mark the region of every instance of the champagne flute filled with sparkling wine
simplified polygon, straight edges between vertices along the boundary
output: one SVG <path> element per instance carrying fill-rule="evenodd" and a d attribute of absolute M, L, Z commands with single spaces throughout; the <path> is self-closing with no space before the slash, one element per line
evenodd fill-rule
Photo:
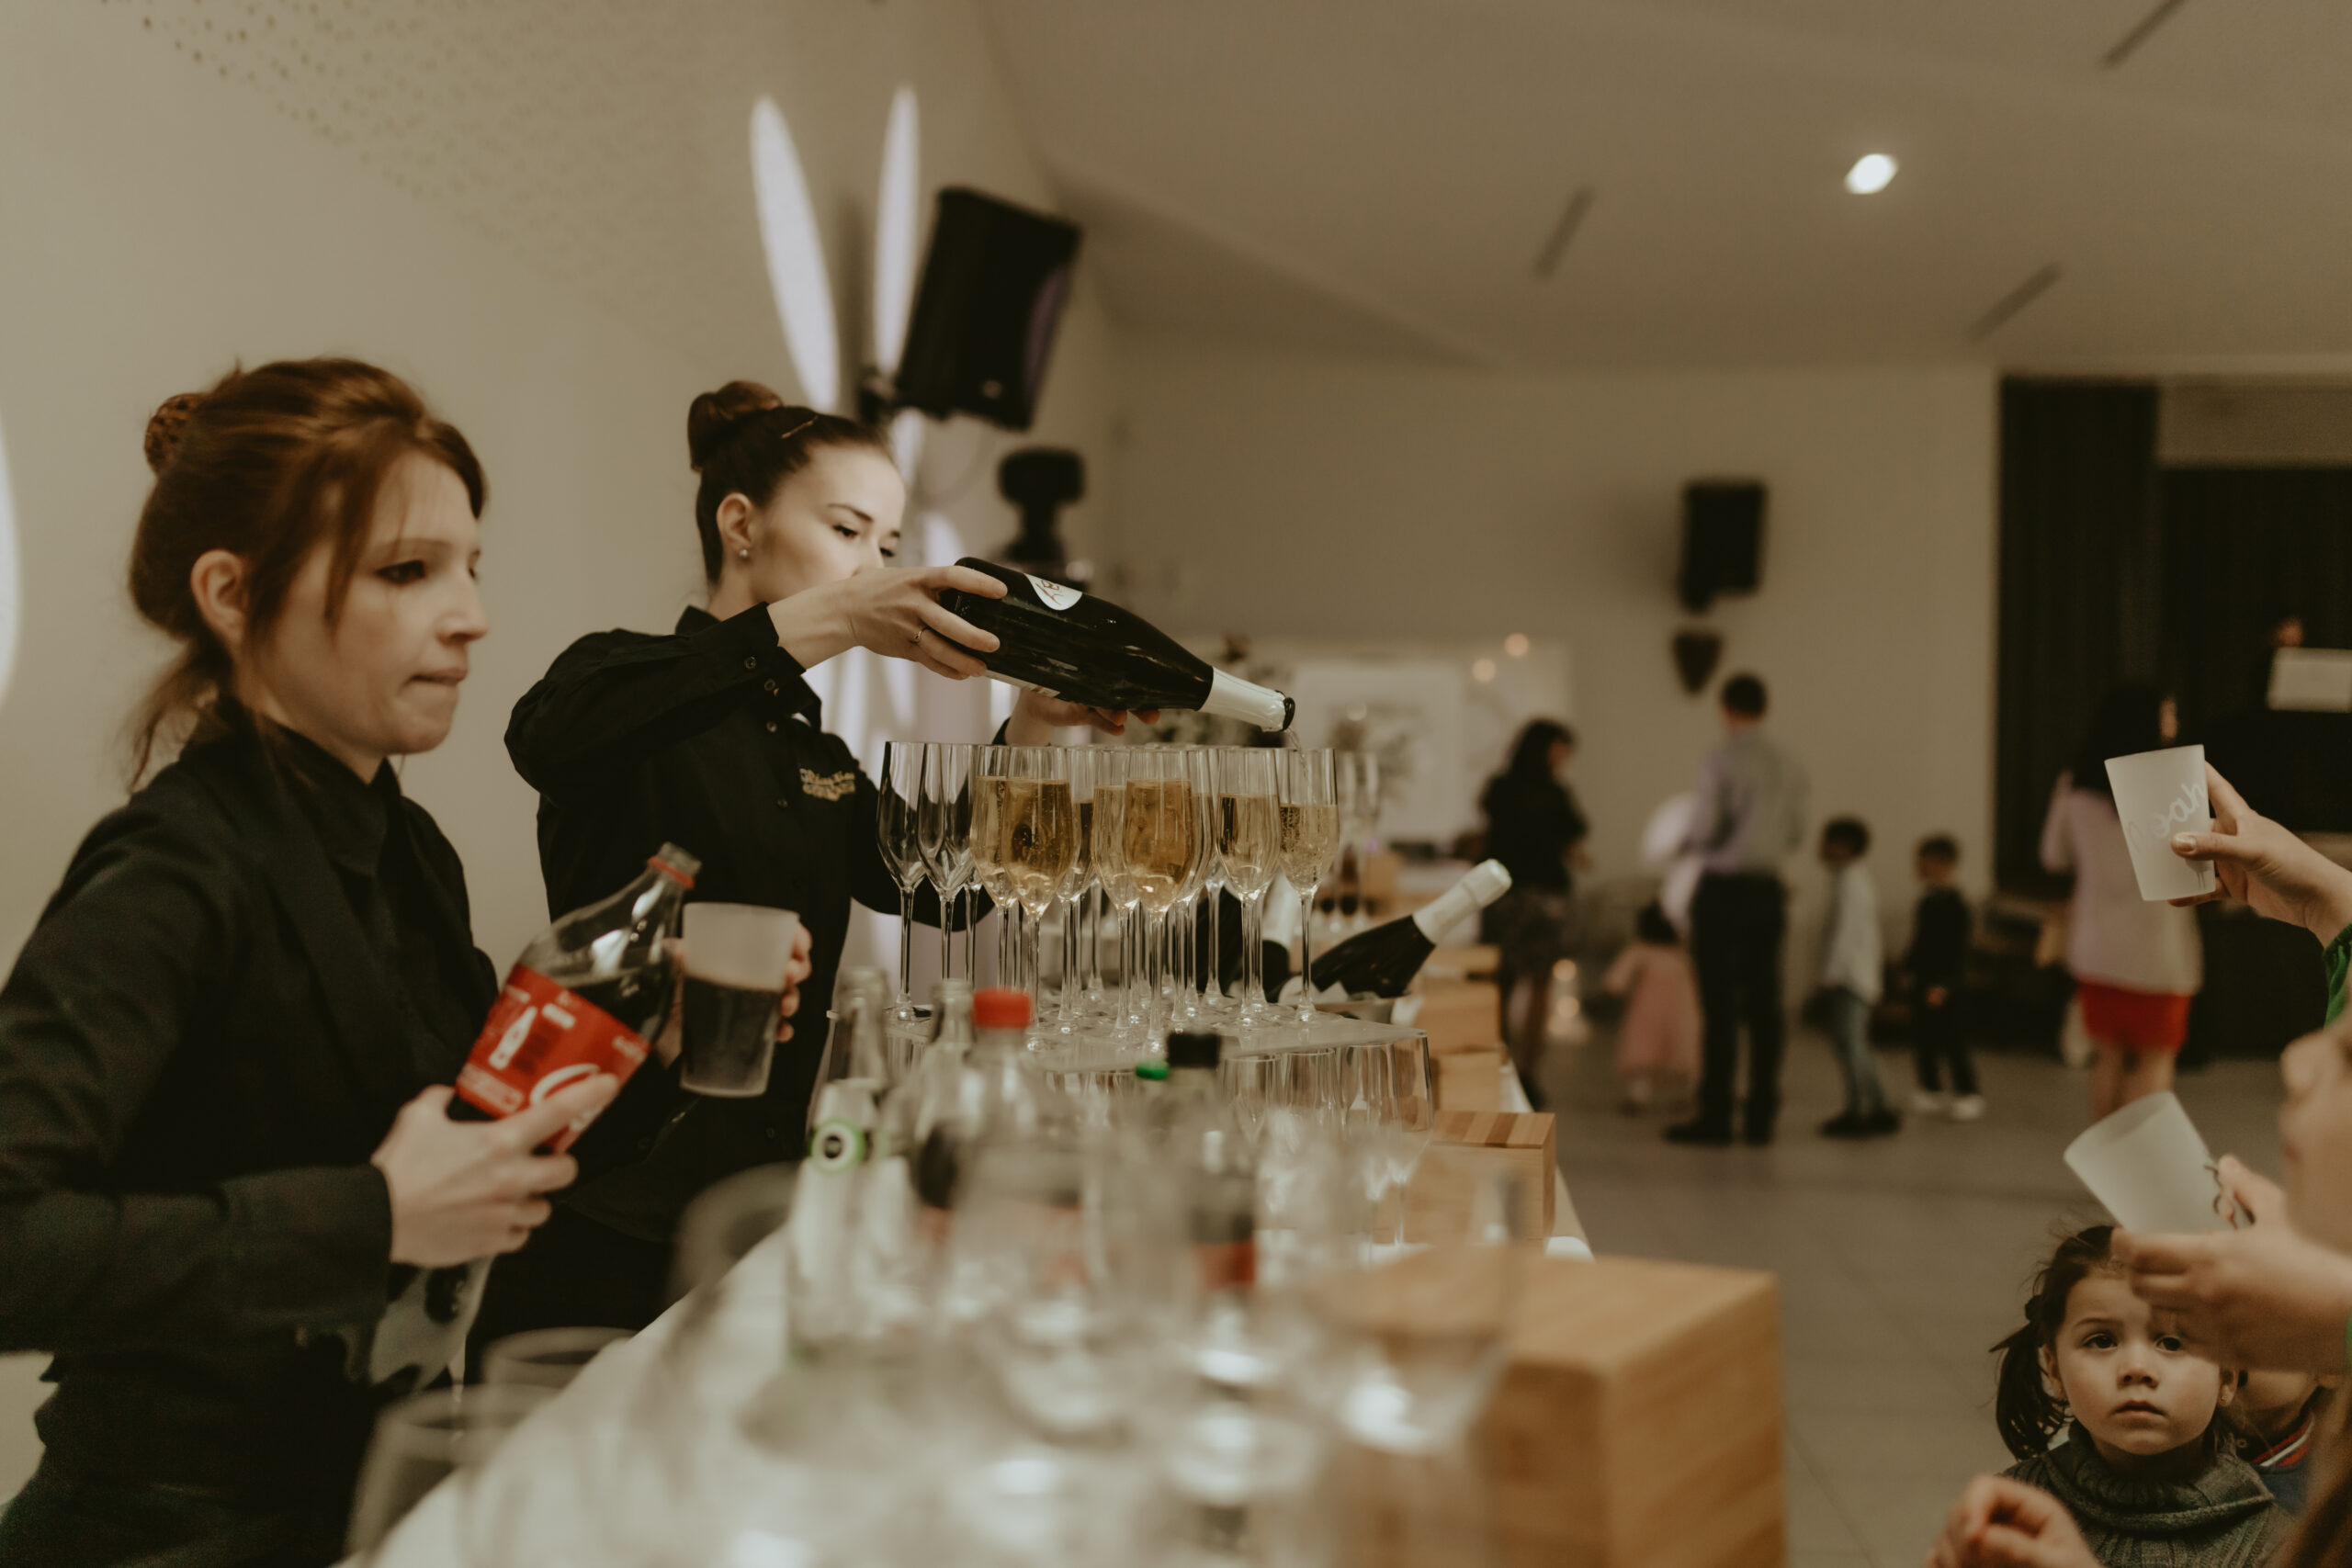
<path fill-rule="evenodd" d="M 1310 917 L 1317 886 L 1329 870 L 1338 847 L 1340 830 L 1331 750 L 1313 748 L 1283 753 L 1279 852 L 1282 869 L 1301 900 L 1301 1016 L 1310 1019 L 1314 1011 Z"/>
<path fill-rule="evenodd" d="M 1057 747 L 1016 748 L 1013 776 L 1007 781 L 1004 800 L 1003 842 L 1013 890 L 1025 916 L 1024 974 L 1035 1013 L 1042 979 L 1041 941 L 1044 919 L 1058 900 L 1078 854 L 1078 816 L 1070 789 L 1069 750 Z"/>
<path fill-rule="evenodd" d="M 1264 982 L 1261 938 L 1263 900 L 1278 871 L 1281 826 L 1276 770 L 1282 753 L 1265 749 L 1221 748 L 1215 758 L 1217 852 L 1226 884 L 1241 902 L 1243 912 L 1243 964 L 1239 1016 L 1246 1021 L 1264 1011 Z"/>
<path fill-rule="evenodd" d="M 1107 907 L 1116 910 L 1121 934 L 1120 993 L 1112 1032 L 1123 1036 L 1130 1027 L 1136 1007 L 1136 979 L 1141 964 L 1136 917 L 1142 896 L 1125 852 L 1125 827 L 1128 789 L 1136 760 L 1145 753 L 1138 748 L 1103 748 L 1096 752 L 1091 862 Z"/>
<path fill-rule="evenodd" d="M 939 897 L 941 906 L 942 977 L 953 975 L 950 909 L 963 904 L 972 884 L 973 867 L 971 842 L 973 745 L 931 742 L 922 746 L 922 790 L 918 810 L 919 847 L 925 874 Z M 967 973 L 971 969 L 973 938 L 967 921 Z"/>
<path fill-rule="evenodd" d="M 1016 766 L 1015 748 L 1001 746 L 977 747 L 973 771 L 973 807 L 971 835 L 974 882 L 989 895 L 1001 915 L 997 949 L 997 980 L 1004 988 L 1018 988 L 1016 964 L 1010 953 L 1019 914 L 1011 865 L 1007 860 L 1004 830 L 1008 793 Z"/>
<path fill-rule="evenodd" d="M 1178 900 L 1203 849 L 1195 801 L 1199 754 L 1182 748 L 1139 748 L 1129 771 L 1123 836 L 1126 863 L 1148 918 L 1146 1000 L 1150 1034 L 1154 1040 L 1164 1032 L 1167 915 Z"/>
<path fill-rule="evenodd" d="M 1087 968 L 1083 913 L 1094 881 L 1093 853 L 1093 812 L 1099 749 L 1091 746 L 1070 749 L 1066 754 L 1070 794 L 1076 816 L 1076 852 L 1058 891 L 1064 917 L 1064 933 L 1059 1028 L 1064 1034 L 1073 1033 L 1080 1025 Z"/>

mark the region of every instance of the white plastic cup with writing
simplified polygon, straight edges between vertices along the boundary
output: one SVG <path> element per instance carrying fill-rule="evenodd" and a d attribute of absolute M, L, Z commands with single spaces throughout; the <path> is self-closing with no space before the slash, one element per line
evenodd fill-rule
<path fill-rule="evenodd" d="M 2064 1162 L 2125 1228 L 2149 1234 L 2192 1233 L 2229 1229 L 2222 1206 L 2222 1190 L 2212 1156 L 2177 1097 L 2167 1090 L 2132 1101 L 2079 1135 L 2064 1154 Z"/>
<path fill-rule="evenodd" d="M 765 1091 L 780 1019 L 778 1012 L 786 972 L 800 924 L 796 913 L 762 906 L 705 902 L 686 904 L 684 914 L 684 961 L 682 1085 L 692 1092 L 721 1098 L 751 1098 Z"/>
<path fill-rule="evenodd" d="M 2216 890 L 2216 875 L 2211 864 L 2181 860 L 2170 847 L 2176 834 L 2209 832 L 2212 819 L 2202 745 L 2188 745 L 2107 760 L 2106 766 L 2136 878 L 2143 901 L 2160 901 L 2203 896 Z"/>

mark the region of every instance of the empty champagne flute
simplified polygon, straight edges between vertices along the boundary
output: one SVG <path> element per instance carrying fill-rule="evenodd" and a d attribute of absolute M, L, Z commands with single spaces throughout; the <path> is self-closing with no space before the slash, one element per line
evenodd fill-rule
<path fill-rule="evenodd" d="M 1311 963 L 1313 903 L 1318 885 L 1329 870 L 1339 842 L 1340 824 L 1331 750 L 1320 749 L 1289 750 L 1282 754 L 1280 808 L 1280 865 L 1301 901 L 1300 968 L 1302 982 L 1299 1012 L 1302 1022 L 1311 1020 L 1316 1007 Z"/>
<path fill-rule="evenodd" d="M 1343 881 L 1340 895 L 1340 914 L 1364 920 L 1370 917 L 1369 896 L 1366 887 L 1372 834 L 1378 817 L 1380 786 L 1378 759 L 1374 754 L 1362 751 L 1335 752 L 1335 787 L 1340 807 L 1342 838 L 1341 861 L 1352 856 L 1354 870 L 1353 885 Z M 1351 886 L 1354 904 L 1351 908 Z"/>
<path fill-rule="evenodd" d="M 1277 780 L 1278 751 L 1260 749 L 1222 748 L 1215 759 L 1218 860 L 1226 883 L 1243 904 L 1243 970 L 1240 1016 L 1247 1021 L 1265 1010 L 1262 943 L 1262 902 L 1278 871 L 1281 830 Z"/>
<path fill-rule="evenodd" d="M 893 739 L 886 743 L 877 792 L 876 835 L 882 858 L 899 890 L 900 911 L 899 982 L 893 1010 L 903 1016 L 911 1014 L 911 949 L 914 894 L 928 875 L 922 853 L 921 828 L 924 749 L 922 744 Z"/>
<path fill-rule="evenodd" d="M 971 776 L 973 746 L 956 743 L 925 743 L 922 749 L 922 788 L 918 811 L 919 847 L 924 873 L 941 902 L 942 977 L 952 975 L 951 912 L 962 900 L 972 880 L 971 821 L 973 800 Z M 967 977 L 973 940 L 967 921 Z"/>

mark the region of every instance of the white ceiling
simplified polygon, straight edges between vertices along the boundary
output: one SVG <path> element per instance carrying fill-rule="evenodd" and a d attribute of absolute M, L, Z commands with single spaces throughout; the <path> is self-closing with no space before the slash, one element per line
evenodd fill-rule
<path fill-rule="evenodd" d="M 1118 317 L 1149 330 L 1366 355 L 1499 367 L 1981 358 L 2038 366 L 2312 364 L 2352 353 L 2352 14 L 2343 0 L 2188 0 L 2120 67 L 2100 62 L 2157 0 L 982 0 L 1004 72 Z M 1555 276 L 1539 280 L 1533 262 L 1574 189 L 1589 185 L 1597 197 Z M 2061 281 L 1979 344 L 1969 328 L 2032 274 L 2054 262 Z M 1894 152 L 1903 173 L 1883 196 L 1848 196 L 1841 175 L 1866 151 Z"/>

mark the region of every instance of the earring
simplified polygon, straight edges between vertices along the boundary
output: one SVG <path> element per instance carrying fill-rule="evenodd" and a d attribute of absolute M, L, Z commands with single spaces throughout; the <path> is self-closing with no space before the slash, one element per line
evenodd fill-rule
<path fill-rule="evenodd" d="M 739 547 L 739 558 L 748 561 L 751 558 L 751 552 L 748 547 Z"/>

